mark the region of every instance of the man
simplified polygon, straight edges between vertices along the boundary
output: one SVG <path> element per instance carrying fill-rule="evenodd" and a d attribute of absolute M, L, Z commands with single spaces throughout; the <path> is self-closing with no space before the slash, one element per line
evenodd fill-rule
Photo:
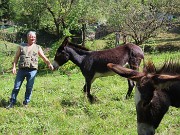
<path fill-rule="evenodd" d="M 115 42 L 115 46 L 117 46 L 121 43 L 119 43 L 120 39 L 120 32 L 119 31 L 115 33 L 115 38 L 116 38 Z"/>
<path fill-rule="evenodd" d="M 31 96 L 35 78 L 37 73 L 38 65 L 38 56 L 40 56 L 47 65 L 48 65 L 49 69 L 53 70 L 53 66 L 52 65 L 48 59 L 44 54 L 41 47 L 40 46 L 36 44 L 36 32 L 32 31 L 29 31 L 27 35 L 27 43 L 24 43 L 19 46 L 14 59 L 13 64 L 12 73 L 15 74 L 16 74 L 16 65 L 18 62 L 19 59 L 19 65 L 18 63 L 19 70 L 18 70 L 14 84 L 14 88 L 13 88 L 10 100 L 10 104 L 6 107 L 8 108 L 12 108 L 15 105 L 17 96 L 19 92 L 21 86 L 25 78 L 26 78 L 27 81 L 26 86 L 26 90 L 24 98 L 23 105 L 27 106 L 30 101 Z"/>

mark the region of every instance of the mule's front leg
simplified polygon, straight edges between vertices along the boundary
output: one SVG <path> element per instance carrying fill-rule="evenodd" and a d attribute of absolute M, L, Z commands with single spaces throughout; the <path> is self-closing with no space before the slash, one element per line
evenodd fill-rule
<path fill-rule="evenodd" d="M 84 93 L 88 92 L 87 91 L 86 81 L 85 84 L 83 88 Z"/>
<path fill-rule="evenodd" d="M 90 93 L 91 85 L 91 81 L 86 81 L 86 84 L 84 86 L 84 92 L 88 92 L 86 93 L 87 95 L 87 97 L 92 104 L 94 98 L 93 97 Z"/>
<path fill-rule="evenodd" d="M 126 99 L 128 99 L 131 95 L 133 89 L 135 85 L 134 82 L 128 79 L 128 91 L 126 95 Z"/>

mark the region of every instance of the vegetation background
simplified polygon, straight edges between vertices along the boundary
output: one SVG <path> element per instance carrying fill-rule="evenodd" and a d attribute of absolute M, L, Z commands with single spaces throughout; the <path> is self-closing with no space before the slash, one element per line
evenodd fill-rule
<path fill-rule="evenodd" d="M 125 96 L 127 89 L 127 80 L 117 75 L 96 79 L 92 86 L 92 92 L 99 100 L 95 103 L 91 105 L 83 94 L 84 79 L 78 67 L 71 62 L 66 63 L 58 70 L 53 72 L 48 69 L 41 59 L 39 62 L 39 71 L 35 83 L 32 99 L 27 109 L 23 107 L 22 102 L 24 97 L 25 87 L 25 81 L 23 84 L 18 96 L 18 101 L 14 108 L 7 110 L 5 107 L 8 103 L 13 86 L 15 77 L 11 72 L 13 58 L 17 47 L 20 42 L 26 42 L 26 32 L 30 30 L 35 30 L 38 35 L 38 44 L 42 45 L 44 51 L 48 58 L 52 61 L 55 53 L 62 41 L 64 36 L 74 35 L 79 38 L 72 38 L 72 42 L 80 43 L 91 50 L 101 50 L 111 48 L 115 46 L 115 32 L 119 31 L 121 35 L 120 41 L 120 45 L 123 45 L 123 34 L 127 35 L 127 42 L 133 42 L 139 45 L 145 51 L 145 61 L 152 60 L 157 67 L 161 66 L 166 59 L 180 60 L 180 45 L 179 0 L 174 0 L 170 1 L 166 0 L 159 1 L 141 0 L 135 0 L 105 1 L 87 0 L 89 1 L 76 0 L 0 0 L 0 24 L 1 28 L 0 33 L 0 124 L 0 134 L 15 135 L 50 135 L 100 135 L 98 134 L 107 135 L 136 135 L 136 112 L 134 102 L 134 90 L 132 97 L 126 101 Z M 163 119 L 156 132 L 157 135 L 180 135 L 180 118 L 179 109 L 170 107 L 168 112 Z M 144 67 L 142 63 L 140 71 Z"/>

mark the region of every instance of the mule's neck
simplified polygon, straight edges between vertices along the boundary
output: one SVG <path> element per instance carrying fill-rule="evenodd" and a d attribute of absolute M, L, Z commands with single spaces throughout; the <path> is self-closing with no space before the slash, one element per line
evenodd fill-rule
<path fill-rule="evenodd" d="M 70 60 L 75 64 L 78 66 L 80 66 L 82 62 L 87 54 L 84 53 L 84 55 L 81 51 L 81 54 L 76 50 L 72 48 L 67 46 L 66 48 L 65 46 L 66 51 L 68 52 L 70 56 Z"/>
<path fill-rule="evenodd" d="M 176 81 L 178 82 L 172 83 L 173 84 L 169 86 L 166 90 L 166 91 L 168 94 L 170 98 L 171 102 L 171 106 L 178 108 L 180 108 L 180 81 Z"/>

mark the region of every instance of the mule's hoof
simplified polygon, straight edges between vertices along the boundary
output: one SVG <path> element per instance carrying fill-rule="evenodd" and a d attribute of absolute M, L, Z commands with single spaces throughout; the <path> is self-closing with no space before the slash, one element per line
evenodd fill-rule
<path fill-rule="evenodd" d="M 97 101 L 97 98 L 91 95 L 88 95 L 88 99 L 91 104 Z"/>
<path fill-rule="evenodd" d="M 131 99 L 132 97 L 132 95 L 126 95 L 125 99 Z"/>

